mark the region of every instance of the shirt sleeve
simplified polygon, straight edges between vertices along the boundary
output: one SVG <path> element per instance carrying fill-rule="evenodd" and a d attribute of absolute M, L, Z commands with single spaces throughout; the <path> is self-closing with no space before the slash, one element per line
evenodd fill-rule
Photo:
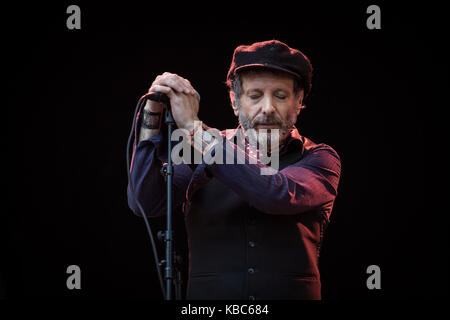
<path fill-rule="evenodd" d="M 130 189 L 132 185 L 136 197 L 147 216 L 155 217 L 166 213 L 167 201 L 167 189 L 165 179 L 161 173 L 161 169 L 167 157 L 161 154 L 161 144 L 164 140 L 161 133 L 146 140 L 140 141 L 134 148 L 130 173 L 131 177 L 127 188 L 128 204 L 131 210 L 138 216 L 142 216 Z M 186 189 L 192 174 L 192 170 L 184 163 L 179 165 L 174 165 L 173 188 L 173 208 L 181 205 L 185 198 Z"/>
<path fill-rule="evenodd" d="M 237 164 L 235 160 L 234 164 L 212 164 L 207 167 L 209 172 L 223 183 L 229 187 L 258 210 L 268 214 L 285 215 L 302 213 L 328 204 L 332 204 L 337 194 L 341 166 L 338 154 L 329 146 L 322 144 L 308 151 L 305 156 L 299 161 L 271 175 L 262 175 L 261 170 L 265 165 L 259 162 L 255 164 Z M 235 152 L 235 158 L 246 156 L 245 152 L 229 141 L 225 139 L 223 153 Z"/>

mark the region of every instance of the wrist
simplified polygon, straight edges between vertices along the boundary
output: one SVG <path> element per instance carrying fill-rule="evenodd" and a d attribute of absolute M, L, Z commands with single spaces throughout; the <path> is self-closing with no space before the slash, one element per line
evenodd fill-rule
<path fill-rule="evenodd" d="M 148 100 L 143 109 L 144 110 L 145 110 L 153 112 L 163 112 L 164 108 L 164 105 L 161 103 L 156 102 Z"/>
<path fill-rule="evenodd" d="M 160 128 L 162 116 L 162 112 L 154 112 L 144 108 L 141 123 L 141 127 L 145 129 L 154 130 L 159 130 Z"/>
<path fill-rule="evenodd" d="M 202 121 L 197 118 L 195 120 L 186 122 L 182 127 L 184 129 L 191 133 L 194 130 L 198 127 L 202 125 Z"/>

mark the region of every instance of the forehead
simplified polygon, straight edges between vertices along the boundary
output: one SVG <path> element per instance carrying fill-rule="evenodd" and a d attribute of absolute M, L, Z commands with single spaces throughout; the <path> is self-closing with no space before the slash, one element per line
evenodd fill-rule
<path fill-rule="evenodd" d="M 274 73 L 269 71 L 259 70 L 250 70 L 252 71 L 243 72 L 241 75 L 242 87 L 244 91 L 255 89 L 265 90 L 266 89 L 276 89 L 293 90 L 294 84 L 294 79 L 290 76 L 286 74 L 280 73 Z"/>

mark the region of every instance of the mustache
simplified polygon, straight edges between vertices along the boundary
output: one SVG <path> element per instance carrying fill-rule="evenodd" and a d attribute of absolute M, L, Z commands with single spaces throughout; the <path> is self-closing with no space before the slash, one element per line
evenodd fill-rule
<path fill-rule="evenodd" d="M 264 117 L 259 117 L 255 118 L 252 122 L 252 127 L 256 126 L 257 125 L 282 125 L 282 123 L 281 119 L 273 117 L 266 117 L 262 116 Z"/>

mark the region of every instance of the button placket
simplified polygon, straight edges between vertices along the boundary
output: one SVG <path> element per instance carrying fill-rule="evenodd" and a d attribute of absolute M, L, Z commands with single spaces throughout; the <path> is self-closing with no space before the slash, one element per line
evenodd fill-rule
<path fill-rule="evenodd" d="M 257 242 L 258 238 L 257 217 L 257 213 L 254 209 L 249 206 L 249 210 L 246 219 L 246 241 L 247 263 L 247 293 L 249 300 L 255 300 L 255 289 L 258 281 L 257 276 L 257 269 L 258 257 Z"/>

